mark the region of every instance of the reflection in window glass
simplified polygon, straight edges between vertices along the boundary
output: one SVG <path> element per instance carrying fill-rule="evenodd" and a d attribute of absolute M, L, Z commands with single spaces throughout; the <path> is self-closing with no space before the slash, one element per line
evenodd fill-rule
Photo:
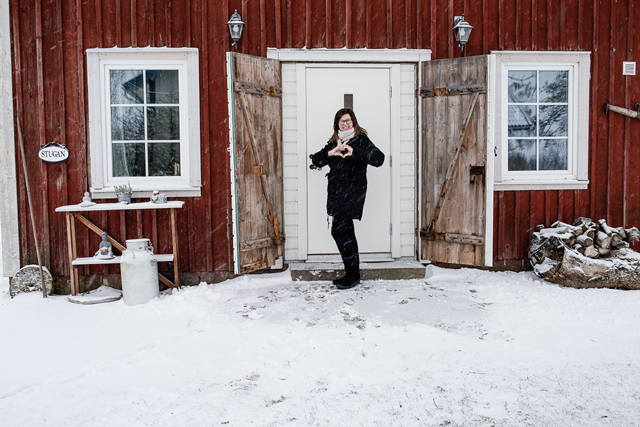
<path fill-rule="evenodd" d="M 508 108 L 508 137 L 535 137 L 537 132 L 537 112 L 536 105 L 531 106 L 529 105 L 510 105 Z"/>
<path fill-rule="evenodd" d="M 147 103 L 152 104 L 179 104 L 179 87 L 178 70 L 146 70 Z"/>
<path fill-rule="evenodd" d="M 540 87 L 540 103 L 564 103 L 568 102 L 568 71 L 539 71 Z"/>
<path fill-rule="evenodd" d="M 540 136 L 568 136 L 568 105 L 542 105 L 539 107 L 540 111 Z"/>
<path fill-rule="evenodd" d="M 540 170 L 566 170 L 568 167 L 568 154 L 567 139 L 542 139 L 540 142 Z"/>
<path fill-rule="evenodd" d="M 148 155 L 149 159 L 149 176 L 180 176 L 180 143 L 153 143 L 148 146 L 149 151 Z"/>
<path fill-rule="evenodd" d="M 509 170 L 517 171 L 536 170 L 536 160 L 537 156 L 536 147 L 536 139 L 509 139 L 508 162 L 508 166 Z"/>
<path fill-rule="evenodd" d="M 507 103 L 508 112 L 507 127 L 508 149 L 508 171 L 543 170 L 568 170 L 569 102 L 569 72 L 565 70 L 541 70 L 537 71 L 521 70 L 508 70 Z"/>
<path fill-rule="evenodd" d="M 112 143 L 112 153 L 113 175 L 116 177 L 130 177 L 145 176 L 145 143 Z"/>
<path fill-rule="evenodd" d="M 111 125 L 112 141 L 134 140 L 137 141 L 144 140 L 144 122 L 143 107 L 111 107 Z"/>
<path fill-rule="evenodd" d="M 510 102 L 519 103 L 529 103 L 537 101 L 537 75 L 536 71 L 509 71 L 508 76 L 508 93 Z"/>
<path fill-rule="evenodd" d="M 111 104 L 138 104 L 142 103 L 143 97 L 143 81 L 142 70 L 110 70 L 110 100 Z"/>
<path fill-rule="evenodd" d="M 109 74 L 110 78 L 110 119 L 112 166 L 113 177 L 181 176 L 180 153 L 180 112 L 179 70 L 145 70 L 111 69 Z M 123 141 L 136 141 L 136 143 L 127 143 Z"/>
<path fill-rule="evenodd" d="M 180 140 L 180 130 L 179 126 L 180 122 L 179 111 L 179 107 L 148 107 L 147 136 L 149 140 Z"/>

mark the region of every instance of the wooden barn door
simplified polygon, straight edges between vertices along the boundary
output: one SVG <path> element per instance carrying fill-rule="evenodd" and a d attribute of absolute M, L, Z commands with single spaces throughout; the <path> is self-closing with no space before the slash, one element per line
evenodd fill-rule
<path fill-rule="evenodd" d="M 487 201 L 492 202 L 487 193 L 487 96 L 489 56 L 426 61 L 422 68 L 422 85 L 420 92 L 422 107 L 422 131 L 421 228 L 421 258 L 437 262 L 476 266 L 486 265 L 485 254 L 487 215 Z"/>
<path fill-rule="evenodd" d="M 283 254 L 284 247 L 283 222 L 282 137 L 282 98 L 280 61 L 230 52 L 227 55 L 230 126 L 230 140 L 233 210 L 234 271 L 236 275 L 272 267 Z"/>

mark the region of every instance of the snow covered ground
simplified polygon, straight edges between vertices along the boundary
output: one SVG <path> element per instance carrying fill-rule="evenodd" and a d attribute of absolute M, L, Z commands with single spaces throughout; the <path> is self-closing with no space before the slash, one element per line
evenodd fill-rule
<path fill-rule="evenodd" d="M 146 304 L 129 307 L 121 301 L 91 306 L 72 304 L 63 295 L 44 299 L 40 293 L 22 294 L 11 301 L 6 284 L 0 287 L 0 417 L 2 426 L 548 426 L 640 426 L 640 292 L 565 289 L 539 280 L 532 273 L 495 273 L 468 269 L 450 270 L 429 267 L 426 279 L 406 281 L 368 281 L 354 290 L 337 291 L 327 282 L 291 282 L 288 273 L 243 277 L 213 285 L 204 284 L 164 294 Z"/>

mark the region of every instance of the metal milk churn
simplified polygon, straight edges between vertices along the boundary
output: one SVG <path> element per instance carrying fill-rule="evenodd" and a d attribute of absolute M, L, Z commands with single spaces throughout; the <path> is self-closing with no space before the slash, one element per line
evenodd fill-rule
<path fill-rule="evenodd" d="M 126 240 L 127 249 L 123 251 L 120 263 L 123 298 L 124 302 L 128 305 L 142 304 L 159 295 L 159 286 L 157 261 L 155 256 L 149 239 L 134 239 Z"/>

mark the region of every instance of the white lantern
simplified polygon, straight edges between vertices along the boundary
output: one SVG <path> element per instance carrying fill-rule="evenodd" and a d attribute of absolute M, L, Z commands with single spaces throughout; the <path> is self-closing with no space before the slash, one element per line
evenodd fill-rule
<path fill-rule="evenodd" d="M 227 24 L 228 24 L 230 35 L 233 41 L 233 46 L 237 48 L 237 43 L 240 39 L 243 31 L 244 23 L 241 18 L 241 16 L 237 13 L 237 9 L 231 17 Z"/>
<path fill-rule="evenodd" d="M 473 27 L 464 19 L 464 13 L 462 16 L 458 16 L 454 17 L 454 25 L 452 29 L 454 32 L 455 38 L 462 50 L 464 49 L 464 45 L 469 41 L 470 34 Z"/>

